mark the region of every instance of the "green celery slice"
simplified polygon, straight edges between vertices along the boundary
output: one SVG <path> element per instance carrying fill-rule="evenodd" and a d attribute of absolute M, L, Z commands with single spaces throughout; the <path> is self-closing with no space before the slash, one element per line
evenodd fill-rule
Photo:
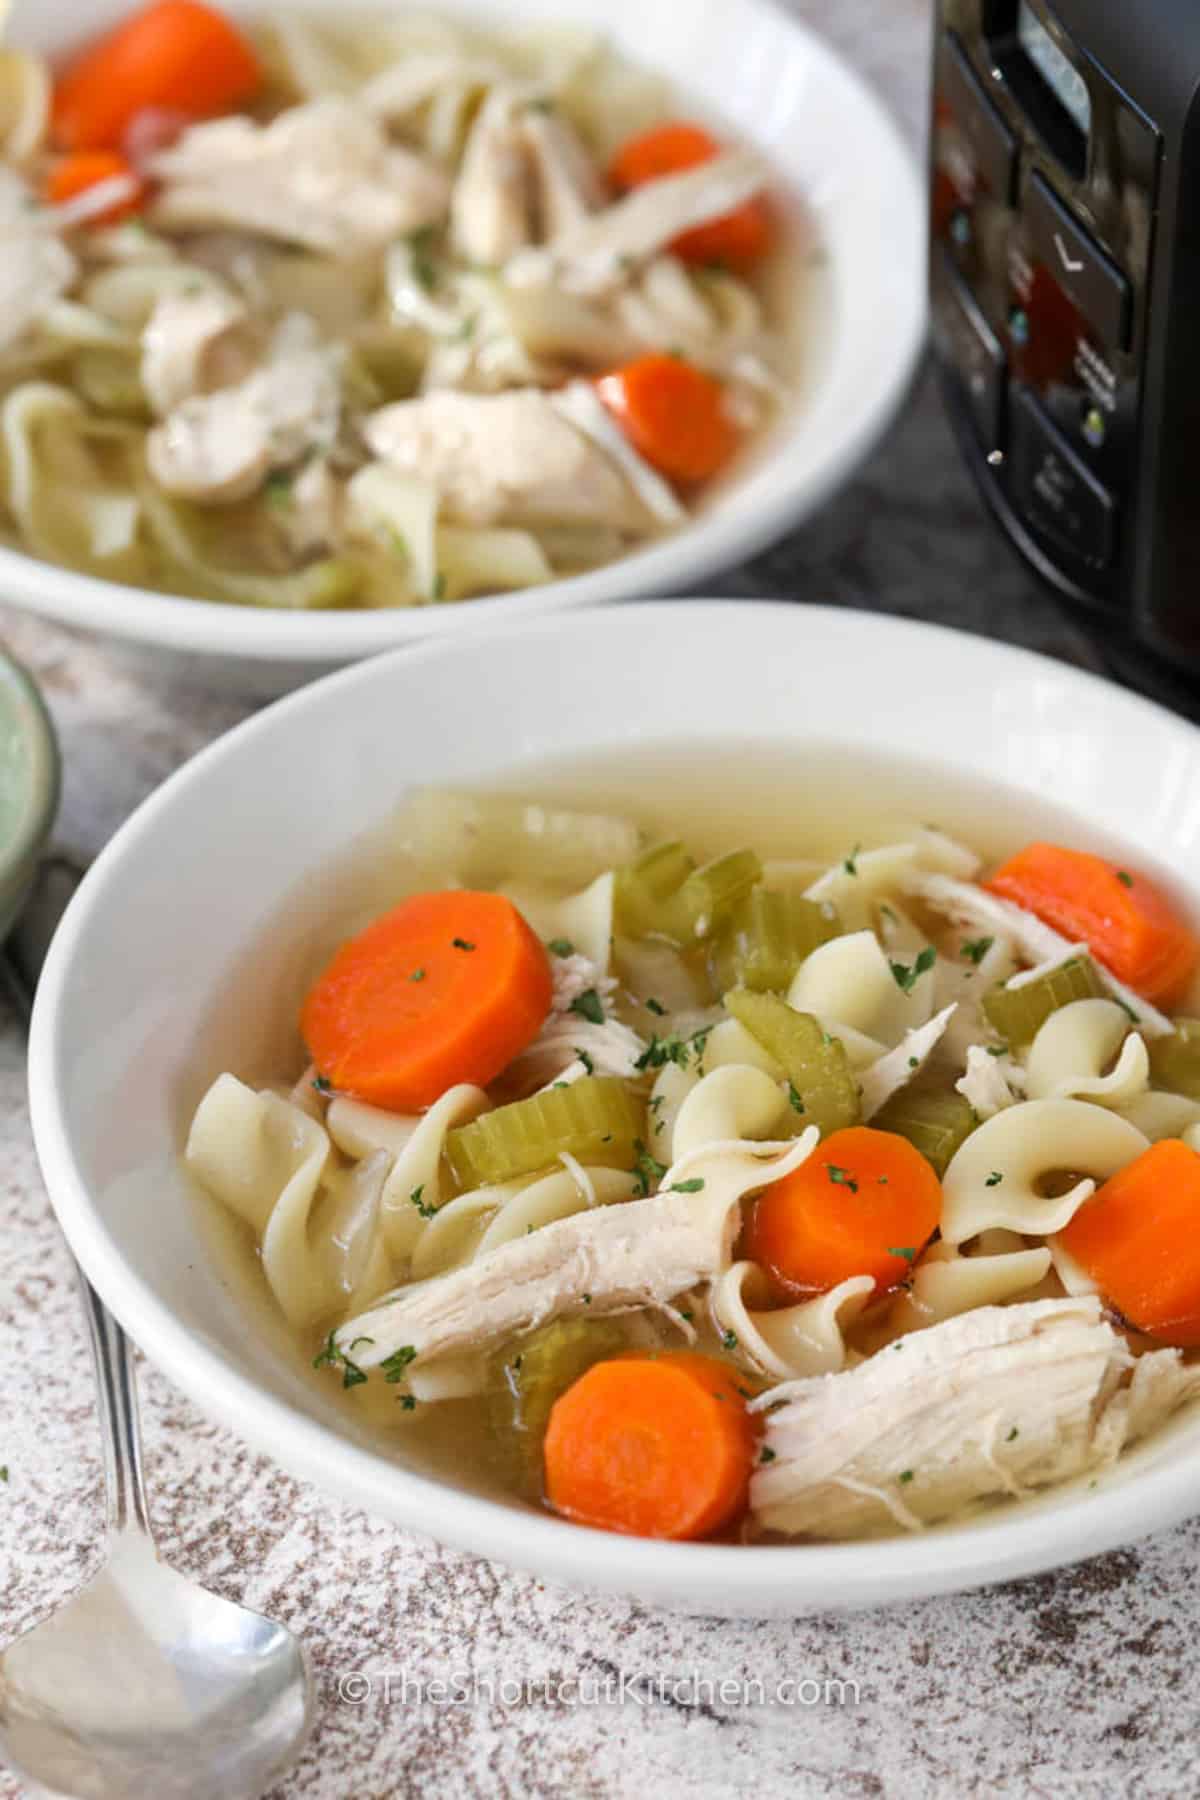
<path fill-rule="evenodd" d="M 1042 1025 L 1053 1012 L 1077 1000 L 1104 997 L 1110 992 L 1090 956 L 1079 955 L 1069 959 L 1040 977 L 1015 989 L 1003 984 L 995 986 L 983 997 L 982 1006 L 989 1023 L 1008 1043 L 1019 1046 L 1030 1043 Z"/>
<path fill-rule="evenodd" d="M 1181 1017 L 1175 1020 L 1172 1035 L 1152 1040 L 1149 1046 L 1150 1068 L 1155 1086 L 1200 1101 L 1200 1018 Z"/>
<path fill-rule="evenodd" d="M 714 948 L 713 966 L 714 982 L 719 992 L 740 986 L 756 992 L 785 991 L 806 956 L 821 945 L 842 933 L 841 920 L 829 903 L 819 903 L 798 894 L 779 892 L 758 886 L 736 903 Z"/>
<path fill-rule="evenodd" d="M 635 1141 L 646 1136 L 645 1107 L 622 1080 L 611 1077 L 586 1077 L 499 1108 L 447 1134 L 446 1151 L 456 1179 L 464 1189 L 507 1180 L 548 1167 L 565 1151 L 583 1161 L 614 1167 L 632 1167 Z"/>
<path fill-rule="evenodd" d="M 669 841 L 652 846 L 631 863 L 617 870 L 614 891 L 614 919 L 618 933 L 634 938 L 649 936 L 660 929 L 666 903 L 676 895 L 696 864 L 681 842 Z"/>
<path fill-rule="evenodd" d="M 762 863 L 754 851 L 745 849 L 726 854 L 695 870 L 686 878 L 672 904 L 673 928 L 667 932 L 681 943 L 709 938 L 724 924 L 739 902 L 749 895 L 762 878 Z"/>
<path fill-rule="evenodd" d="M 683 946 L 708 938 L 722 926 L 739 901 L 761 881 L 762 869 L 758 855 L 749 849 L 723 854 L 698 869 L 680 842 L 674 841 L 655 846 L 616 874 L 615 916 L 618 932 L 632 938 L 659 936 Z"/>
<path fill-rule="evenodd" d="M 488 1397 L 488 1413 L 496 1448 L 517 1488 L 528 1497 L 538 1497 L 542 1484 L 542 1445 L 553 1405 L 593 1364 L 619 1354 L 627 1345 L 626 1328 L 614 1319 L 577 1318 L 554 1321 L 513 1344 L 493 1364 Z"/>
<path fill-rule="evenodd" d="M 931 1163 L 940 1180 L 957 1149 L 979 1122 L 968 1100 L 952 1090 L 902 1088 L 871 1119 L 872 1128 L 895 1133 L 907 1139 Z"/>
<path fill-rule="evenodd" d="M 793 1008 L 776 995 L 736 989 L 724 996 L 725 1007 L 780 1064 L 802 1103 L 801 1125 L 817 1124 L 823 1138 L 831 1132 L 858 1123 L 861 1111 L 859 1090 L 840 1040 L 827 1036 L 816 1017 Z"/>

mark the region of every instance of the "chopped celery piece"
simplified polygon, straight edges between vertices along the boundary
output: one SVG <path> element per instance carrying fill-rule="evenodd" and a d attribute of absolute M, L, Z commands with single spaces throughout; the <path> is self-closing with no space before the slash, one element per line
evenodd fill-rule
<path fill-rule="evenodd" d="M 816 1017 L 793 1008 L 778 996 L 736 989 L 725 995 L 724 1006 L 781 1065 L 803 1105 L 799 1125 L 816 1124 L 823 1137 L 838 1129 L 856 1124 L 860 1117 L 860 1095 L 841 1042 L 825 1033 Z"/>
<path fill-rule="evenodd" d="M 409 798 L 399 823 L 401 846 L 420 860 L 453 870 L 460 878 L 487 883 L 532 872 L 540 882 L 582 886 L 636 853 L 639 833 L 633 821 L 620 816 L 559 808 L 508 795 L 471 794 L 450 790 L 420 789 Z"/>
<path fill-rule="evenodd" d="M 1036 979 L 1015 987 L 1003 984 L 994 987 L 983 997 L 982 1006 L 989 1023 L 1008 1043 L 1019 1046 L 1030 1043 L 1042 1025 L 1053 1012 L 1077 1000 L 1104 997 L 1109 991 L 1090 957 L 1079 954 Z"/>
<path fill-rule="evenodd" d="M 773 891 L 759 886 L 737 902 L 714 948 L 714 981 L 719 992 L 740 986 L 757 992 L 786 990 L 804 958 L 820 945 L 841 934 L 841 923 L 832 905 L 813 901 L 799 894 Z"/>
<path fill-rule="evenodd" d="M 614 917 L 618 931 L 632 938 L 641 938 L 660 931 L 666 903 L 675 896 L 696 864 L 680 842 L 671 841 L 652 846 L 628 865 L 617 870 L 614 895 Z"/>
<path fill-rule="evenodd" d="M 617 871 L 616 916 L 619 930 L 631 937 L 661 936 L 681 946 L 708 938 L 723 924 L 739 901 L 762 879 L 761 861 L 753 851 L 741 850 L 725 854 L 697 869 L 681 844 L 673 842 L 654 847 L 629 868 Z"/>
<path fill-rule="evenodd" d="M 964 1097 L 953 1091 L 904 1088 L 894 1095 L 872 1118 L 872 1128 L 895 1133 L 907 1139 L 932 1165 L 940 1180 L 954 1154 L 978 1123 L 975 1113 Z"/>
<path fill-rule="evenodd" d="M 1200 1101 L 1200 1019 L 1183 1017 L 1175 1020 L 1173 1034 L 1152 1041 L 1149 1046 L 1150 1065 L 1152 1078 L 1156 1086 Z"/>
<path fill-rule="evenodd" d="M 620 1353 L 627 1345 L 626 1327 L 612 1319 L 573 1318 L 554 1321 L 520 1340 L 495 1361 L 489 1386 L 489 1416 L 498 1447 L 523 1493 L 532 1498 L 540 1494 L 542 1475 L 542 1444 L 552 1408 L 557 1399 L 594 1364 Z"/>
<path fill-rule="evenodd" d="M 632 1167 L 635 1141 L 645 1136 L 645 1109 L 622 1080 L 610 1077 L 586 1077 L 559 1088 L 555 1087 L 500 1108 L 448 1133 L 446 1151 L 457 1181 L 465 1188 L 504 1181 L 548 1167 L 565 1151 L 583 1161 L 614 1167 Z"/>

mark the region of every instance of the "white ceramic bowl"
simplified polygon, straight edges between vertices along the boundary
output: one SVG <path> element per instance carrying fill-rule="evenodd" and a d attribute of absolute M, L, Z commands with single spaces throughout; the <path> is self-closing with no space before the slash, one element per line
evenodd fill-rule
<path fill-rule="evenodd" d="M 826 44 L 767 0 L 712 0 L 691 8 L 681 31 L 679 0 L 641 0 L 637 6 L 614 7 L 585 0 L 436 0 L 444 10 L 509 21 L 562 21 L 600 25 L 619 49 L 646 65 L 667 71 L 691 104 L 765 150 L 786 184 L 804 198 L 828 258 L 829 315 L 799 403 L 778 428 L 769 449 L 697 520 L 672 537 L 608 567 L 522 594 L 416 610 L 284 614 L 189 601 L 93 580 L 0 548 L 0 598 L 149 653 L 189 678 L 247 692 L 274 693 L 336 666 L 414 640 L 567 608 L 683 590 L 748 556 L 802 521 L 844 480 L 879 438 L 907 389 L 925 330 L 925 198 L 912 155 L 874 95 Z M 9 36 L 17 43 L 56 52 L 126 13 L 132 0 L 17 0 Z M 233 12 L 252 13 L 262 7 L 233 0 Z M 397 0 L 355 0 L 383 8 Z"/>
<path fill-rule="evenodd" d="M 823 609 L 754 603 L 677 602 L 608 609 L 424 647 L 347 670 L 278 704 L 203 752 L 145 804 L 105 850 L 77 896 L 54 943 L 38 995 L 30 1064 L 36 1142 L 53 1203 L 72 1247 L 103 1296 L 145 1351 L 204 1407 L 296 1473 L 414 1529 L 565 1582 L 587 1584 L 702 1613 L 767 1615 L 895 1600 L 1024 1574 L 1122 1543 L 1195 1510 L 1200 1421 L 1177 1423 L 1090 1492 L 1063 1492 L 959 1528 L 865 1545 L 758 1548 L 659 1544 L 597 1533 L 443 1484 L 382 1455 L 280 1347 L 279 1331 L 248 1324 L 212 1255 L 178 1157 L 190 1110 L 216 1071 L 271 1068 L 272 1045 L 291 1031 L 282 1001 L 328 901 L 327 869 L 390 813 L 408 782 L 467 783 L 632 746 L 646 756 L 704 735 L 735 767 L 752 740 L 803 758 L 821 744 L 887 760 L 901 751 L 921 776 L 921 816 L 984 828 L 1002 814 L 1007 834 L 1057 829 L 1200 888 L 1200 733 L 1167 713 L 1068 667 L 939 628 Z M 989 804 L 962 782 L 1000 784 Z"/>

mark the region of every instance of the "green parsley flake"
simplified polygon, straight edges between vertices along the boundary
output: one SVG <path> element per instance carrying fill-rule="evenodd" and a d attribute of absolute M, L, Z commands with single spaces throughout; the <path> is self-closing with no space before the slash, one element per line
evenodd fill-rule
<path fill-rule="evenodd" d="M 802 1115 L 806 1112 L 805 1104 L 794 1083 L 789 1079 L 788 1084 L 788 1097 L 789 1103 L 793 1110 Z"/>
<path fill-rule="evenodd" d="M 644 1003 L 647 1010 L 657 1016 L 664 1016 L 667 1010 L 655 997 L 648 997 Z"/>
<path fill-rule="evenodd" d="M 342 1387 L 347 1390 L 368 1380 L 367 1372 L 354 1362 L 346 1351 L 341 1350 L 336 1341 L 335 1331 L 331 1329 L 321 1350 L 313 1360 L 312 1367 L 336 1366 L 342 1369 Z M 352 1349 L 360 1343 L 371 1343 L 370 1338 L 355 1338 Z"/>
<path fill-rule="evenodd" d="M 1131 888 L 1134 884 L 1133 876 L 1128 872 L 1124 870 L 1120 870 L 1116 872 L 1116 877 L 1119 882 L 1127 888 Z"/>
<path fill-rule="evenodd" d="M 404 1393 L 396 1397 L 398 1403 L 402 1410 L 410 1412 L 415 1410 L 417 1403 L 415 1397 L 410 1393 Z"/>
<path fill-rule="evenodd" d="M 1007 1434 L 1005 1441 L 1010 1442 L 1014 1441 L 1019 1435 L 1019 1431 L 1018 1427 L 1014 1425 Z"/>
<path fill-rule="evenodd" d="M 387 1383 L 396 1383 L 404 1378 L 404 1373 L 417 1356 L 417 1349 L 412 1344 L 401 1347 L 381 1362 L 380 1367 Z"/>
<path fill-rule="evenodd" d="M 962 955 L 977 966 L 994 944 L 994 936 L 985 936 L 977 939 L 963 942 L 960 947 Z"/>
<path fill-rule="evenodd" d="M 679 1309 L 678 1316 L 686 1322 L 692 1322 L 694 1315 L 692 1309 Z"/>
<path fill-rule="evenodd" d="M 687 1194 L 695 1193 L 703 1190 L 705 1186 L 704 1178 L 690 1178 L 672 1185 L 669 1191 Z"/>
<path fill-rule="evenodd" d="M 581 1296 L 583 1305 L 590 1306 L 592 1302 L 592 1296 L 590 1293 L 586 1293 Z"/>
<path fill-rule="evenodd" d="M 858 876 L 857 859 L 862 849 L 861 843 L 856 843 L 850 855 L 844 859 L 842 866 L 845 872 L 851 876 Z"/>
<path fill-rule="evenodd" d="M 738 1345 L 738 1339 L 736 1333 L 731 1329 L 727 1329 L 722 1332 L 721 1338 L 721 1342 L 724 1348 L 728 1350 L 734 1350 Z"/>
<path fill-rule="evenodd" d="M 903 1259 L 910 1264 L 914 1261 L 916 1254 L 916 1247 L 909 1246 L 889 1247 L 886 1254 Z"/>
<path fill-rule="evenodd" d="M 409 980 L 413 982 L 419 982 L 426 979 L 426 970 L 423 968 L 417 968 L 409 975 Z"/>
<path fill-rule="evenodd" d="M 691 1053 L 687 1042 L 678 1036 L 660 1038 L 654 1033 L 647 1048 L 636 1060 L 634 1066 L 639 1071 L 661 1068 L 670 1063 L 686 1069 Z"/>
<path fill-rule="evenodd" d="M 575 948 L 570 939 L 560 937 L 549 940 L 547 946 L 551 953 L 560 958 L 565 958 L 574 954 Z"/>
<path fill-rule="evenodd" d="M 776 1459 L 777 1452 L 769 1446 L 763 1446 L 760 1453 L 760 1463 L 765 1464 L 772 1462 Z"/>
<path fill-rule="evenodd" d="M 898 1479 L 901 1484 L 906 1484 L 911 1482 L 914 1478 L 914 1471 L 910 1470 L 906 1470 L 901 1472 Z"/>
<path fill-rule="evenodd" d="M 568 1011 L 577 1014 L 592 1024 L 601 1025 L 606 1021 L 602 1003 L 595 987 L 586 990 L 574 998 L 569 1004 Z"/>
<path fill-rule="evenodd" d="M 915 1056 L 910 1056 L 908 1060 L 908 1068 L 915 1070 L 920 1066 L 919 1058 Z"/>
<path fill-rule="evenodd" d="M 637 1191 L 641 1197 L 649 1197 L 651 1186 L 657 1184 L 666 1172 L 666 1165 L 660 1162 L 650 1154 L 642 1140 L 634 1140 L 635 1161 L 634 1173 L 637 1181 Z"/>
<path fill-rule="evenodd" d="M 452 946 L 466 952 L 473 952 L 477 946 L 474 943 L 459 937 L 452 938 Z"/>
<path fill-rule="evenodd" d="M 997 1186 L 1002 1182 L 1003 1178 L 1002 1172 L 993 1170 L 987 1177 L 984 1185 L 989 1188 Z"/>
<path fill-rule="evenodd" d="M 845 1186 L 852 1192 L 858 1193 L 858 1183 L 845 1168 L 837 1165 L 826 1164 L 827 1175 L 831 1183 Z"/>
<path fill-rule="evenodd" d="M 0 1466 L 0 1482 L 8 1483 L 9 1479 L 9 1468 L 6 1463 Z"/>
<path fill-rule="evenodd" d="M 574 1050 L 575 1057 L 582 1065 L 588 1075 L 594 1074 L 594 1061 L 586 1050 L 576 1046 Z"/>
<path fill-rule="evenodd" d="M 996 1045 L 987 1046 L 988 1054 L 997 1058 L 1005 1056 L 1009 1054 L 1010 1047 L 1008 1043 L 1003 1043 Z"/>
<path fill-rule="evenodd" d="M 312 1086 L 318 1092 L 324 1095 L 330 1094 L 333 1090 L 331 1081 L 325 1075 L 318 1075 L 313 1081 Z"/>
<path fill-rule="evenodd" d="M 409 1194 L 410 1202 L 416 1209 L 420 1217 L 424 1219 L 430 1219 L 434 1217 L 439 1208 L 423 1201 L 424 1183 L 422 1183 Z"/>
<path fill-rule="evenodd" d="M 932 946 L 926 946 L 919 954 L 911 966 L 896 962 L 888 962 L 891 972 L 898 986 L 906 994 L 912 993 L 919 978 L 933 967 L 936 960 L 936 949 Z"/>

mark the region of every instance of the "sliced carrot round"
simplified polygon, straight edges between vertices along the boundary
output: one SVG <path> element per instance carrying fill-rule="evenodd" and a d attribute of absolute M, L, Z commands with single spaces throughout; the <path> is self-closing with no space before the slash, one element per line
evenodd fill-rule
<path fill-rule="evenodd" d="M 831 1133 L 797 1170 L 765 1189 L 752 1206 L 747 1235 L 748 1255 L 765 1269 L 776 1297 L 784 1302 L 802 1295 L 828 1291 L 853 1275 L 870 1275 L 880 1293 L 898 1285 L 937 1227 L 941 1210 L 941 1186 L 931 1164 L 904 1137 L 860 1125 Z"/>
<path fill-rule="evenodd" d="M 261 85 L 261 68 L 252 44 L 225 15 L 200 0 L 154 0 L 77 55 L 66 67 L 55 87 L 52 112 L 52 135 L 57 146 L 69 150 L 117 148 L 136 113 L 147 108 L 177 109 L 193 120 L 212 117 L 235 108 L 253 96 Z"/>
<path fill-rule="evenodd" d="M 135 191 L 127 199 L 116 202 L 90 221 L 95 224 L 112 224 L 136 214 L 144 203 L 145 185 L 125 157 L 116 151 L 99 150 L 77 152 L 52 163 L 45 182 L 45 198 L 50 205 L 62 205 L 102 183 L 121 178 L 132 182 Z"/>
<path fill-rule="evenodd" d="M 727 411 L 723 386 L 713 376 L 676 356 L 650 353 L 597 380 L 597 392 L 641 455 L 670 480 L 689 483 L 711 479 L 730 459 L 739 445 L 739 433 Z"/>
<path fill-rule="evenodd" d="M 455 890 L 412 896 L 341 947 L 308 994 L 301 1013 L 301 1031 L 317 1071 L 337 1089 L 382 1107 L 404 1111 L 424 1109 L 455 1083 L 488 1084 L 534 1039 L 551 1007 L 552 981 L 547 952 L 515 906 L 499 894 Z"/>
<path fill-rule="evenodd" d="M 695 1539 L 709 1536 L 732 1522 L 745 1509 L 756 1436 L 733 1370 L 720 1360 L 689 1351 L 654 1356 L 630 1355 L 595 1364 L 558 1399 L 551 1412 L 544 1445 L 545 1493 L 551 1507 L 576 1522 L 624 1534 L 666 1539 Z"/>
<path fill-rule="evenodd" d="M 1099 962 L 1148 1001 L 1170 1006 L 1183 995 L 1200 961 L 1200 940 L 1158 885 L 1142 874 L 1095 855 L 1039 841 L 1026 847 L 1000 866 L 984 884 L 988 890 L 1023 907 L 1071 939 L 1085 941 Z"/>
<path fill-rule="evenodd" d="M 1131 1325 L 1166 1343 L 1188 1348 L 1200 1344 L 1200 1155 L 1179 1139 L 1159 1141 L 1108 1180 L 1082 1205 L 1058 1237 L 1070 1256 L 1094 1279 L 1103 1294 Z"/>
<path fill-rule="evenodd" d="M 625 143 L 610 164 L 609 177 L 613 185 L 625 192 L 654 180 L 686 171 L 718 156 L 722 143 L 703 127 L 690 121 L 672 121 L 653 127 Z M 737 269 L 758 260 L 770 250 L 774 235 L 769 207 L 764 199 L 756 196 L 721 217 L 680 234 L 670 247 L 683 260 L 696 263 L 725 263 Z"/>

